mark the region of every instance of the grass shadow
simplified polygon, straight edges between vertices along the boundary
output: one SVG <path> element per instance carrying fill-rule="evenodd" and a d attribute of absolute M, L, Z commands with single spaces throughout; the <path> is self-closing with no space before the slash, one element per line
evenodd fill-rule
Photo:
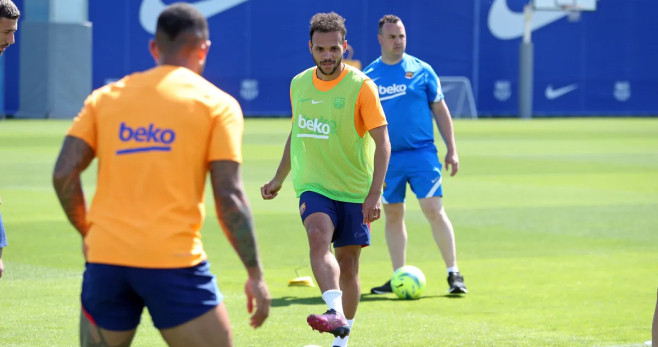
<path fill-rule="evenodd" d="M 278 298 L 271 298 L 271 307 L 278 307 L 294 305 L 310 305 L 325 304 L 321 296 L 311 297 L 306 297 L 302 298 L 290 296 L 286 296 Z"/>
<path fill-rule="evenodd" d="M 377 301 L 407 301 L 404 299 L 400 299 L 392 295 L 368 294 L 362 294 L 360 302 Z M 445 294 L 443 295 L 425 295 L 421 296 L 418 300 L 424 300 L 440 298 L 455 299 L 461 299 L 465 297 L 460 294 Z"/>
<path fill-rule="evenodd" d="M 305 297 L 286 296 L 278 298 L 271 298 L 271 307 L 280 307 L 294 305 L 315 305 L 324 303 L 321 296 L 309 297 Z M 360 302 L 393 301 L 402 301 L 405 299 L 399 299 L 393 295 L 385 295 L 371 294 L 362 294 Z M 455 299 L 461 299 L 465 296 L 458 294 L 446 294 L 444 295 L 423 296 L 417 300 L 427 300 L 440 298 Z"/>

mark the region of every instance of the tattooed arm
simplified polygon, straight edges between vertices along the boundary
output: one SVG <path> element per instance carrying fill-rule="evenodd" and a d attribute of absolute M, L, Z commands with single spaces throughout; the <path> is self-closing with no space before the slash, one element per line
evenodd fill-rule
<path fill-rule="evenodd" d="M 210 165 L 210 172 L 215 202 L 217 216 L 225 234 L 237 253 L 247 270 L 249 277 L 245 286 L 245 291 L 248 299 L 247 304 L 248 312 L 252 313 L 254 300 L 256 304 L 256 310 L 251 318 L 251 325 L 255 328 L 261 325 L 269 315 L 270 299 L 267 287 L 263 276 L 250 208 L 244 189 L 240 173 L 240 164 L 232 161 L 212 161 Z"/>
<path fill-rule="evenodd" d="M 88 226 L 86 220 L 86 214 L 87 212 L 84 193 L 82 187 L 80 178 L 81 174 L 89 165 L 95 156 L 93 149 L 87 143 L 80 139 L 72 136 L 66 136 L 56 163 L 53 175 L 53 184 L 60 202 L 70 222 L 78 231 L 83 237 L 87 232 Z"/>

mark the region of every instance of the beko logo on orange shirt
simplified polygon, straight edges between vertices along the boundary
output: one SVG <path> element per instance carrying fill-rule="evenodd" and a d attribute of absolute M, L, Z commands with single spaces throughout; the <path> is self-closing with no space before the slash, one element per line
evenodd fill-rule
<path fill-rule="evenodd" d="M 124 143 L 131 144 L 139 147 L 124 148 L 116 151 L 116 154 L 125 154 L 150 151 L 171 151 L 171 144 L 175 141 L 176 133 L 171 129 L 159 128 L 152 123 L 145 127 L 130 127 L 125 122 L 121 122 L 119 129 L 119 140 Z"/>

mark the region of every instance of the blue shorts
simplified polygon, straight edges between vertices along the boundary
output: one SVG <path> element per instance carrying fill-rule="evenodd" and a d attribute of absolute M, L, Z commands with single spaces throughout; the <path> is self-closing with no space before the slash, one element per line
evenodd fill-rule
<path fill-rule="evenodd" d="M 151 269 L 91 263 L 87 263 L 83 278 L 81 300 L 84 313 L 91 322 L 105 329 L 112 330 L 133 330 L 139 324 L 144 305 L 148 308 L 154 324 L 159 330 L 177 326 L 201 315 L 220 304 L 223 297 L 217 286 L 216 277 L 210 273 L 208 261 L 204 261 L 197 265 L 187 268 L 163 269 Z"/>
<path fill-rule="evenodd" d="M 319 212 L 327 214 L 334 224 L 334 232 L 332 239 L 334 247 L 339 247 L 353 245 L 360 245 L 364 247 L 370 245 L 370 223 L 363 224 L 362 204 L 337 201 L 333 200 L 322 195 L 311 191 L 306 191 L 301 194 L 299 202 L 300 213 L 302 222 L 312 213 Z"/>
<path fill-rule="evenodd" d="M 441 172 L 442 166 L 438 159 L 437 153 L 435 148 L 395 152 L 391 154 L 388 168 L 385 179 L 382 201 L 387 204 L 400 203 L 405 201 L 406 187 L 407 181 L 418 199 L 432 197 L 443 197 Z"/>
<path fill-rule="evenodd" d="M 3 248 L 7 246 L 8 244 L 6 238 L 4 227 L 1 215 L 0 216 L 0 248 Z"/>

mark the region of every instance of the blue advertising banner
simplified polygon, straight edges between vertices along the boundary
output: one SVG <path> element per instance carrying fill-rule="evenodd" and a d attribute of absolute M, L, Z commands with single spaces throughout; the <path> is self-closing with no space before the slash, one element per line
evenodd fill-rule
<path fill-rule="evenodd" d="M 523 7 L 529 0 L 426 1 L 351 0 L 323 2 L 300 0 L 190 0 L 208 19 L 212 44 L 204 76 L 239 100 L 247 116 L 290 115 L 289 84 L 292 77 L 314 63 L 308 49 L 310 17 L 315 13 L 335 11 L 347 19 L 347 39 L 354 52 L 353 58 L 365 66 L 378 57 L 377 22 L 383 14 L 397 14 L 405 23 L 408 39 L 407 52 L 430 63 L 439 76 L 463 76 L 470 79 L 480 116 L 516 116 L 518 111 L 519 50 L 523 29 Z M 531 24 L 534 47 L 534 114 L 539 116 L 658 115 L 658 39 L 657 2 L 652 0 L 599 0 L 596 12 L 583 12 L 579 22 L 569 22 L 566 13 L 559 11 L 535 11 Z M 89 18 L 93 23 L 93 84 L 95 88 L 133 72 L 150 68 L 154 63 L 148 52 L 148 42 L 153 36 L 157 15 L 171 0 L 89 0 Z M 11 71 L 18 71 L 17 49 L 8 49 L 5 61 L 5 109 L 17 108 L 18 78 Z M 17 0 L 17 4 L 22 8 L 23 0 Z"/>

